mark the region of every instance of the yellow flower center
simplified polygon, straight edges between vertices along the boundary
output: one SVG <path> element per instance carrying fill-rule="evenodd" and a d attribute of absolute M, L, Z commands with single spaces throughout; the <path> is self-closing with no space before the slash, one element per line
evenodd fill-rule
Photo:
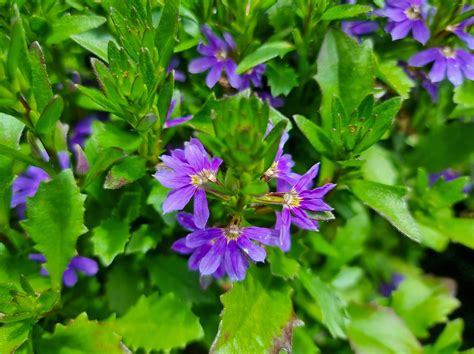
<path fill-rule="evenodd" d="M 421 16 L 421 10 L 419 6 L 413 6 L 404 11 L 405 15 L 411 20 L 416 20 L 420 18 Z"/>
<path fill-rule="evenodd" d="M 454 49 L 449 47 L 444 47 L 442 50 L 444 56 L 448 58 L 454 58 L 456 57 L 456 53 Z"/>
<path fill-rule="evenodd" d="M 195 186 L 195 187 L 199 187 L 209 182 L 216 182 L 216 177 L 215 173 L 209 170 L 203 169 L 202 171 L 197 174 L 189 176 L 191 177 L 191 184 Z"/>
<path fill-rule="evenodd" d="M 276 176 L 279 171 L 278 171 L 277 167 L 277 163 L 276 161 L 272 163 L 272 164 L 269 168 L 265 173 L 264 176 L 269 179 L 270 179 Z"/>
<path fill-rule="evenodd" d="M 290 208 L 295 208 L 300 206 L 301 204 L 302 199 L 298 194 L 294 188 L 293 187 L 290 191 L 290 192 L 284 194 L 283 196 L 284 204 L 288 206 Z"/>
<path fill-rule="evenodd" d="M 228 241 L 233 240 L 237 240 L 240 236 L 242 233 L 241 229 L 239 226 L 235 225 L 229 225 L 224 231 L 224 233 Z"/>

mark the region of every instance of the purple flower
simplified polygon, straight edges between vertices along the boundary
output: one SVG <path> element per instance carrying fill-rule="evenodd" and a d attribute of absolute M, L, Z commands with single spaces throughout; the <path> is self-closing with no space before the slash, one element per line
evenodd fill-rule
<path fill-rule="evenodd" d="M 241 84 L 239 88 L 239 90 L 244 90 L 249 88 L 251 83 L 255 87 L 261 87 L 262 85 L 262 77 L 264 73 L 265 69 L 265 65 L 264 64 L 260 64 L 250 69 L 242 75 L 241 80 Z"/>
<path fill-rule="evenodd" d="M 77 273 L 78 271 L 83 273 L 87 276 L 94 276 L 98 271 L 98 266 L 97 262 L 90 258 L 79 256 L 74 256 L 71 260 L 66 269 L 63 273 L 63 283 L 66 287 L 70 287 L 74 286 L 77 282 L 78 278 Z M 44 255 L 40 253 L 31 253 L 28 258 L 33 261 L 41 263 L 45 263 L 46 259 Z M 48 276 L 49 274 L 47 270 L 42 266 L 40 273 L 43 276 Z"/>
<path fill-rule="evenodd" d="M 178 240 L 173 244 L 172 249 L 181 254 L 191 254 L 188 264 L 191 270 L 199 270 L 202 276 L 210 275 L 219 278 L 227 274 L 232 281 L 239 281 L 244 279 L 250 262 L 264 262 L 266 255 L 266 251 L 261 245 L 277 246 L 278 242 L 278 237 L 276 231 L 271 229 L 253 226 L 247 227 L 241 227 L 238 225 L 232 224 L 225 228 L 197 228 L 189 214 L 179 213 L 178 220 L 184 226 L 192 232 L 182 239 Z"/>
<path fill-rule="evenodd" d="M 392 40 L 396 40 L 404 38 L 411 32 L 415 40 L 423 44 L 427 42 L 430 36 L 430 33 L 425 21 L 427 14 L 422 8 L 424 4 L 425 0 L 386 0 L 386 8 L 376 11 L 376 13 L 389 19 L 389 21 L 385 29 L 386 31 L 391 33 Z"/>
<path fill-rule="evenodd" d="M 72 149 L 72 147 L 77 144 L 84 148 L 85 141 L 92 133 L 92 124 L 97 118 L 94 116 L 88 116 L 77 123 L 72 130 L 72 133 L 69 138 L 69 145 Z"/>
<path fill-rule="evenodd" d="M 154 176 L 158 181 L 166 187 L 173 189 L 166 198 L 163 204 L 163 212 L 166 213 L 176 210 L 182 210 L 194 195 L 194 219 L 197 226 L 201 228 L 205 226 L 209 217 L 209 210 L 206 195 L 206 185 L 211 182 L 216 183 L 218 169 L 222 162 L 222 160 L 216 157 L 210 159 L 201 142 L 193 137 L 190 142 L 186 143 L 184 149 L 176 149 L 172 151 L 170 155 L 162 155 L 161 159 L 165 165 L 159 165 Z"/>
<path fill-rule="evenodd" d="M 342 31 L 349 35 L 353 37 L 357 37 L 370 34 L 378 30 L 379 24 L 374 21 L 345 21 L 341 23 L 341 27 Z"/>
<path fill-rule="evenodd" d="M 399 66 L 402 66 L 404 70 L 411 79 L 421 82 L 421 86 L 427 91 L 431 98 L 433 102 L 437 102 L 439 94 L 439 84 L 432 82 L 428 75 L 423 71 L 416 71 L 409 68 L 406 62 L 400 62 Z"/>
<path fill-rule="evenodd" d="M 175 81 L 183 82 L 186 81 L 186 76 L 183 71 L 177 70 L 177 69 L 179 65 L 180 61 L 179 57 L 173 56 L 171 59 L 169 64 L 167 68 L 167 74 L 169 74 L 173 69 L 174 71 L 174 75 Z"/>
<path fill-rule="evenodd" d="M 29 166 L 24 173 L 16 177 L 12 185 L 12 191 L 11 208 L 17 208 L 17 214 L 20 219 L 24 219 L 25 215 L 26 205 L 26 199 L 35 195 L 38 189 L 41 182 L 50 180 L 50 176 L 42 169 L 34 166 Z"/>
<path fill-rule="evenodd" d="M 257 93 L 257 94 L 260 99 L 268 104 L 273 107 L 276 108 L 282 107 L 284 104 L 284 100 L 280 96 L 276 97 L 273 97 L 270 92 L 266 91 L 261 91 Z"/>
<path fill-rule="evenodd" d="M 274 161 L 267 171 L 264 173 L 263 178 L 264 180 L 268 181 L 274 178 L 277 179 L 277 190 L 283 190 L 284 186 L 290 183 L 294 182 L 298 175 L 292 172 L 292 170 L 294 163 L 290 154 L 283 154 L 283 148 L 285 144 L 289 138 L 289 134 L 285 131 L 282 136 L 276 156 Z M 270 123 L 269 127 L 271 131 L 272 126 Z M 267 128 L 267 134 L 269 131 Z"/>
<path fill-rule="evenodd" d="M 201 28 L 203 33 L 207 39 L 208 44 L 199 43 L 197 50 L 202 56 L 202 57 L 192 60 L 188 68 L 191 73 L 200 73 L 209 70 L 209 72 L 206 78 L 206 83 L 209 88 L 212 88 L 220 79 L 224 70 L 231 86 L 237 89 L 241 86 L 241 78 L 236 72 L 237 65 L 231 56 L 233 51 L 236 49 L 233 39 L 229 33 L 224 33 L 224 40 L 216 36 L 208 26 L 205 25 Z"/>
<path fill-rule="evenodd" d="M 289 190 L 282 193 L 283 201 L 283 208 L 281 213 L 277 213 L 277 224 L 276 229 L 280 229 L 280 246 L 282 250 L 286 252 L 290 249 L 291 242 L 290 237 L 290 227 L 292 223 L 303 229 L 316 231 L 319 230 L 318 222 L 310 218 L 307 212 L 315 212 L 330 211 L 334 209 L 323 201 L 323 197 L 337 185 L 330 183 L 314 189 L 309 189 L 312 181 L 316 176 L 319 170 L 319 162 L 313 166 L 302 176 L 295 181 Z"/>
<path fill-rule="evenodd" d="M 176 126 L 184 123 L 192 119 L 194 117 L 191 115 L 187 115 L 171 119 L 171 116 L 175 108 L 176 104 L 176 99 L 172 99 L 172 100 L 169 107 L 164 125 L 164 128 L 168 128 Z"/>
<path fill-rule="evenodd" d="M 453 25 L 449 25 L 446 29 L 456 35 L 460 39 L 465 42 L 469 49 L 474 50 L 474 37 L 466 31 L 466 28 L 472 26 L 474 23 L 474 16 L 471 17 L 457 24 Z M 474 9 L 474 6 L 469 6 L 471 7 L 466 6 L 463 12 L 465 12 Z"/>
<path fill-rule="evenodd" d="M 417 67 L 421 67 L 429 63 L 433 62 L 433 65 L 429 74 L 431 81 L 436 83 L 441 81 L 447 77 L 448 79 L 453 85 L 458 86 L 462 84 L 465 76 L 470 80 L 474 80 L 474 55 L 471 54 L 461 49 L 454 49 L 447 47 L 442 48 L 431 48 L 423 51 L 410 58 L 409 65 Z"/>
<path fill-rule="evenodd" d="M 384 283 L 380 286 L 379 291 L 380 294 L 385 297 L 390 297 L 393 291 L 394 291 L 398 288 L 400 284 L 405 278 L 402 274 L 396 272 L 392 274 L 391 281 L 388 283 Z"/>
<path fill-rule="evenodd" d="M 433 173 L 429 175 L 429 182 L 430 186 L 432 186 L 440 179 L 442 179 L 448 182 L 460 177 L 461 175 L 457 172 L 451 169 L 447 169 L 437 173 Z M 472 183 L 467 183 L 464 187 L 462 191 L 467 194 L 468 194 L 472 191 L 473 187 Z"/>

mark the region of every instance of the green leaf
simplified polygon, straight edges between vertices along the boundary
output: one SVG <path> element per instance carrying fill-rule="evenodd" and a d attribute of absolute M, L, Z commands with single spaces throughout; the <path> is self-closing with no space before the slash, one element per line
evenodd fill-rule
<path fill-rule="evenodd" d="M 279 94 L 287 95 L 292 89 L 298 85 L 297 76 L 295 70 L 290 66 L 284 65 L 280 65 L 273 63 L 267 65 L 265 71 L 265 75 L 268 79 L 268 82 L 271 89 L 271 94 L 275 97 L 281 95 Z"/>
<path fill-rule="evenodd" d="M 107 176 L 104 185 L 104 189 L 118 189 L 139 179 L 146 175 L 146 161 L 142 158 L 138 156 L 131 156 L 126 158 L 116 165 L 112 167 Z"/>
<path fill-rule="evenodd" d="M 103 221 L 100 225 L 93 229 L 92 241 L 94 245 L 94 254 L 97 255 L 105 266 L 109 266 L 117 255 L 124 252 L 125 246 L 130 236 L 128 223 L 126 221 L 115 218 L 110 218 Z"/>
<path fill-rule="evenodd" d="M 445 235 L 448 235 L 453 242 L 462 244 L 474 250 L 474 220 L 467 218 L 445 218 L 447 219 L 438 220 L 437 224 L 441 230 Z"/>
<path fill-rule="evenodd" d="M 465 80 L 463 84 L 455 88 L 454 93 L 453 101 L 458 104 L 463 105 L 469 107 L 474 107 L 474 81 L 470 80 Z"/>
<path fill-rule="evenodd" d="M 358 5 L 342 4 L 344 5 L 337 5 L 332 7 L 325 11 L 321 18 L 322 20 L 327 21 L 339 20 L 344 19 L 356 17 L 364 14 L 373 10 L 370 6 Z"/>
<path fill-rule="evenodd" d="M 439 336 L 434 344 L 434 345 L 425 348 L 425 354 L 453 354 L 458 353 L 458 350 L 462 343 L 462 334 L 464 326 L 462 319 L 457 319 L 447 323 L 443 331 Z"/>
<path fill-rule="evenodd" d="M 75 254 L 76 239 L 88 230 L 83 224 L 84 214 L 84 203 L 86 196 L 81 194 L 76 184 L 72 171 L 68 169 L 63 171 L 49 182 L 40 185 L 35 196 L 27 200 L 27 219 L 23 221 L 22 225 L 36 244 L 35 248 L 46 256 L 47 261 L 44 266 L 49 272 L 53 287 L 60 287 L 63 273 L 71 259 Z"/>
<path fill-rule="evenodd" d="M 82 313 L 75 319 L 64 325 L 59 323 L 55 327 L 54 334 L 47 333 L 34 344 L 38 354 L 54 353 L 59 354 L 123 354 L 124 352 L 120 337 L 114 332 L 112 326 L 108 323 L 100 323 L 96 321 L 89 320 L 86 313 Z"/>
<path fill-rule="evenodd" d="M 447 316 L 461 304 L 452 294 L 451 285 L 442 279 L 430 278 L 429 277 L 421 278 L 407 277 L 392 294 L 392 306 L 398 315 L 402 318 L 413 333 L 419 338 L 426 338 L 429 334 L 428 329 L 435 324 L 447 321 Z"/>
<path fill-rule="evenodd" d="M 13 7 L 14 14 L 11 20 L 11 31 L 10 46 L 8 51 L 7 64 L 7 71 L 11 81 L 15 78 L 17 69 L 20 69 L 26 78 L 30 78 L 30 64 L 28 58 L 28 52 L 25 32 L 19 10 L 16 3 Z"/>
<path fill-rule="evenodd" d="M 210 302 L 213 298 L 201 288 L 199 278 L 198 272 L 191 272 L 188 267 L 187 261 L 185 258 L 174 255 L 168 256 L 154 256 L 148 259 L 148 267 L 151 283 L 157 287 L 161 293 L 174 293 L 180 299 L 185 300 L 190 303 L 203 303 Z M 171 268 L 174 271 L 170 272 Z"/>
<path fill-rule="evenodd" d="M 45 107 L 38 120 L 36 124 L 35 129 L 38 134 L 43 135 L 52 134 L 57 122 L 60 118 L 64 107 L 63 101 L 61 97 L 55 94 Z"/>
<path fill-rule="evenodd" d="M 177 32 L 180 2 L 179 0 L 173 0 L 171 1 L 166 1 L 161 14 L 160 21 L 155 31 L 155 42 L 160 58 L 160 64 L 165 69 L 172 55 L 175 43 L 175 37 Z"/>
<path fill-rule="evenodd" d="M 319 320 L 326 326 L 333 337 L 346 338 L 345 331 L 345 321 L 347 317 L 345 311 L 344 305 L 332 287 L 325 283 L 317 276 L 311 273 L 309 269 L 300 271 L 299 276 L 301 283 L 315 301 L 316 301 L 321 313 L 321 317 Z"/>
<path fill-rule="evenodd" d="M 362 201 L 376 211 L 385 218 L 395 227 L 401 232 L 415 241 L 420 242 L 421 237 L 419 229 L 408 208 L 405 196 L 406 192 L 404 188 L 386 185 L 374 182 L 359 180 L 354 180 L 348 184 L 352 192 Z"/>
<path fill-rule="evenodd" d="M 51 100 L 53 96 L 52 90 L 47 71 L 44 57 L 42 49 L 38 42 L 32 43 L 29 56 L 31 64 L 31 70 L 32 90 L 35 98 L 37 111 L 42 112 Z"/>
<path fill-rule="evenodd" d="M 278 56 L 281 58 L 286 54 L 294 49 L 293 45 L 291 43 L 282 41 L 278 41 L 276 42 L 272 42 L 266 43 L 261 46 L 256 50 L 250 54 L 245 57 L 239 64 L 237 68 L 237 74 L 241 74 L 254 67 Z"/>
<path fill-rule="evenodd" d="M 218 332 L 211 348 L 211 353 L 268 353 L 275 340 L 281 336 L 285 327 L 293 318 L 293 313 L 289 286 L 272 286 L 268 283 L 273 279 L 255 271 L 256 272 L 248 272 L 244 281 L 233 284 L 232 289 L 220 297 L 224 307 Z"/>
<path fill-rule="evenodd" d="M 370 354 L 374 353 L 381 354 L 399 354 L 403 353 L 420 354 L 423 352 L 420 344 L 401 319 L 389 308 L 377 307 L 366 305 L 352 305 L 349 310 L 351 317 L 351 321 L 347 329 L 348 336 L 353 348 L 357 353 L 364 354 Z"/>
<path fill-rule="evenodd" d="M 339 96 L 342 101 L 347 113 L 351 114 L 354 109 L 357 108 L 362 99 L 373 92 L 374 78 L 375 69 L 372 50 L 368 41 L 360 45 L 352 38 L 337 30 L 330 30 L 326 35 L 317 60 L 318 72 L 315 78 L 321 87 L 323 98 L 321 108 L 321 112 L 323 120 L 323 127 L 329 128 L 331 124 L 331 105 L 333 96 Z"/>
<path fill-rule="evenodd" d="M 309 141 L 312 146 L 320 153 L 326 156 L 331 157 L 333 156 L 333 144 L 331 140 L 323 129 L 308 119 L 300 115 L 295 115 L 294 118 L 297 125 L 304 135 Z"/>
<path fill-rule="evenodd" d="M 85 180 L 83 188 L 85 188 L 104 172 L 112 165 L 123 158 L 125 154 L 122 150 L 112 147 L 108 147 L 98 152 L 98 154 L 94 160 L 95 161 L 90 161 L 90 168 Z"/>
<path fill-rule="evenodd" d="M 300 269 L 300 265 L 298 261 L 286 255 L 278 248 L 272 248 L 270 253 L 268 257 L 268 261 L 270 262 L 270 267 L 273 274 L 280 276 L 284 278 L 291 279 L 295 277 L 298 273 Z"/>
<path fill-rule="evenodd" d="M 16 353 L 18 348 L 24 343 L 28 340 L 29 334 L 33 325 L 30 319 L 29 320 L 21 321 L 0 325 L 0 353 Z"/>
<path fill-rule="evenodd" d="M 379 60 L 377 63 L 377 69 L 376 73 L 377 77 L 388 85 L 394 90 L 402 97 L 406 100 L 408 98 L 411 90 L 415 85 L 414 81 L 410 79 L 403 69 L 395 60 L 380 62 Z"/>
<path fill-rule="evenodd" d="M 171 293 L 161 297 L 154 294 L 148 297 L 142 296 L 136 304 L 122 317 L 116 320 L 113 325 L 117 332 L 123 336 L 125 342 L 131 349 L 135 351 L 139 348 L 143 348 L 147 351 L 156 350 L 168 351 L 175 348 L 183 348 L 190 342 L 201 338 L 204 334 L 198 319 L 192 312 L 189 305 L 176 297 Z"/>
<path fill-rule="evenodd" d="M 468 123 L 456 122 L 448 125 L 443 125 L 433 129 L 426 135 L 421 138 L 419 143 L 411 154 L 407 156 L 408 162 L 413 166 L 420 167 L 424 167 L 433 172 L 437 172 L 458 164 L 468 160 L 471 154 L 474 153 L 474 139 L 471 138 L 474 136 L 474 123 Z"/>
<path fill-rule="evenodd" d="M 61 42 L 67 39 L 71 36 L 83 33 L 100 26 L 106 22 L 106 18 L 100 16 L 90 15 L 66 15 L 61 17 L 53 24 L 51 33 L 48 37 L 46 43 L 49 44 L 56 44 Z"/>
<path fill-rule="evenodd" d="M 11 195 L 11 186 L 14 176 L 12 168 L 13 166 L 13 159 L 0 154 L 0 230 L 6 230 L 9 226 L 10 203 Z M 19 148 L 19 141 L 25 125 L 13 117 L 2 113 L 0 113 L 0 141 L 8 147 L 15 150 Z"/>
<path fill-rule="evenodd" d="M 145 254 L 150 250 L 156 247 L 157 243 L 161 240 L 162 236 L 161 232 L 152 225 L 146 224 L 142 224 L 139 229 L 133 232 L 131 236 L 130 241 L 127 245 L 126 250 L 126 254 L 134 254 L 132 253 Z"/>
<path fill-rule="evenodd" d="M 110 34 L 99 31 L 93 30 L 79 34 L 73 35 L 70 38 L 87 50 L 99 57 L 102 61 L 108 62 L 108 43 L 114 39 Z"/>

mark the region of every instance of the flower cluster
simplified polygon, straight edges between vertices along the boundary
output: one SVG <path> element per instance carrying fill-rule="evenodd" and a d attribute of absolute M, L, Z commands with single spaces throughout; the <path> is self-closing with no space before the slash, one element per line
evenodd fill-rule
<path fill-rule="evenodd" d="M 185 144 L 184 149 L 171 150 L 170 155 L 161 155 L 162 164 L 158 165 L 157 170 L 154 176 L 161 184 L 171 189 L 163 204 L 163 213 L 184 209 L 194 196 L 194 213 L 178 212 L 177 217 L 179 224 L 190 232 L 186 237 L 178 240 L 173 244 L 172 249 L 181 254 L 190 255 L 188 265 L 191 270 L 198 270 L 201 275 L 220 278 L 227 274 L 231 280 L 239 281 L 245 278 L 246 271 L 251 263 L 264 261 L 266 257 L 265 246 L 280 247 L 284 252 L 290 249 L 290 229 L 291 223 L 303 229 L 318 231 L 318 222 L 311 217 L 313 213 L 329 211 L 333 209 L 323 201 L 324 196 L 336 185 L 328 184 L 312 190 L 311 185 L 318 172 L 319 164 L 314 165 L 307 173 L 302 176 L 292 172 L 293 162 L 291 156 L 283 153 L 283 147 L 289 136 L 285 133 L 282 138 L 273 164 L 261 177 L 264 181 L 277 180 L 277 191 L 255 198 L 254 203 L 278 205 L 281 209 L 276 212 L 276 226 L 272 228 L 247 225 L 240 215 L 229 215 L 230 222 L 225 226 L 208 227 L 209 212 L 207 192 L 225 201 L 228 196 L 217 195 L 213 186 L 219 186 L 218 170 L 223 160 L 216 157 L 210 158 L 200 141 L 194 138 Z"/>

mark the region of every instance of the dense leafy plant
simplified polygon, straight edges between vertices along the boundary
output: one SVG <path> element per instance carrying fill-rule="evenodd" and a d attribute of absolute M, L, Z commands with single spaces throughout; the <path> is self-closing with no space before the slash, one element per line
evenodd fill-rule
<path fill-rule="evenodd" d="M 439 258 L 452 242 L 474 249 L 474 202 L 470 177 L 474 153 L 474 36 L 470 33 L 474 20 L 474 9 L 467 1 L 409 0 L 338 1 L 334 0 L 124 0 L 3 0 L 0 7 L 0 353 L 127 353 L 131 352 L 300 353 L 467 353 L 474 337 L 467 313 L 456 295 L 456 281 L 462 286 L 464 279 L 449 279 L 427 273 L 423 266 L 427 257 Z"/>

